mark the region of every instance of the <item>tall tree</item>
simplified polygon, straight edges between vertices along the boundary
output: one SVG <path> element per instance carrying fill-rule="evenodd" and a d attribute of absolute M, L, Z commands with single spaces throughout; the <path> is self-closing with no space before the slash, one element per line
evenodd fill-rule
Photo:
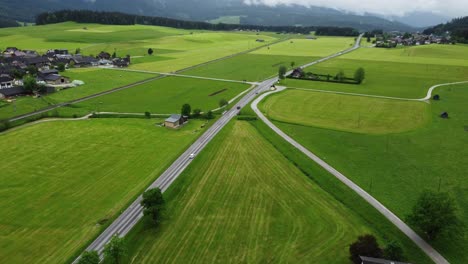
<path fill-rule="evenodd" d="M 290 65 L 291 65 L 291 68 L 294 68 L 295 64 L 295 62 L 293 60 Z"/>
<path fill-rule="evenodd" d="M 126 245 L 124 239 L 119 237 L 118 235 L 114 235 L 108 244 L 106 244 L 103 252 L 104 252 L 105 261 L 109 263 L 116 264 L 120 264 L 127 253 L 127 250 Z"/>
<path fill-rule="evenodd" d="M 395 261 L 403 261 L 404 259 L 404 255 L 402 247 L 395 241 L 392 241 L 388 243 L 384 250 L 384 258 Z"/>
<path fill-rule="evenodd" d="M 354 80 L 359 84 L 361 84 L 365 78 L 365 70 L 362 67 L 358 68 L 355 72 L 354 76 Z"/>
<path fill-rule="evenodd" d="M 85 251 L 81 256 L 78 262 L 76 263 L 81 264 L 99 264 L 100 260 L 99 256 L 97 252 L 98 251 Z"/>
<path fill-rule="evenodd" d="M 285 77 L 286 71 L 287 73 L 287 68 L 283 65 L 282 65 L 279 67 L 278 74 L 279 79 L 284 79 Z"/>
<path fill-rule="evenodd" d="M 148 49 L 148 54 L 151 56 L 154 52 L 155 51 L 151 48 Z"/>
<path fill-rule="evenodd" d="M 361 260 L 359 256 L 364 256 L 368 257 L 381 258 L 382 256 L 382 250 L 379 246 L 375 237 L 371 235 L 367 234 L 368 235 L 359 236 L 357 241 L 356 241 L 350 245 L 349 250 L 350 254 L 350 258 L 352 262 L 357 264 L 361 264 Z"/>
<path fill-rule="evenodd" d="M 191 106 L 189 104 L 185 104 L 182 106 L 181 113 L 184 116 L 190 116 L 191 112 Z"/>
<path fill-rule="evenodd" d="M 38 85 L 35 77 L 31 75 L 26 75 L 23 80 L 23 85 L 25 90 L 30 92 L 34 92 L 37 91 L 38 87 Z"/>
<path fill-rule="evenodd" d="M 161 190 L 159 188 L 156 188 L 145 191 L 143 194 L 143 199 L 140 204 L 144 207 L 144 215 L 150 216 L 156 225 L 160 223 L 162 217 L 162 213 L 164 209 L 165 203 Z"/>
<path fill-rule="evenodd" d="M 227 105 L 228 105 L 228 101 L 227 100 L 223 98 L 223 100 L 222 98 L 219 102 L 219 107 L 223 107 Z"/>
<path fill-rule="evenodd" d="M 415 226 L 419 229 L 426 235 L 428 239 L 433 240 L 437 238 L 441 234 L 446 232 L 450 233 L 454 231 L 461 231 L 456 227 L 460 227 L 460 221 L 456 212 L 457 209 L 454 201 L 447 193 L 430 191 L 431 190 L 424 190 L 421 194 L 413 208 L 411 213 L 408 218 L 409 223 Z"/>
<path fill-rule="evenodd" d="M 341 70 L 336 74 L 335 79 L 336 80 L 342 82 L 343 82 L 346 77 L 344 72 L 345 71 Z"/>

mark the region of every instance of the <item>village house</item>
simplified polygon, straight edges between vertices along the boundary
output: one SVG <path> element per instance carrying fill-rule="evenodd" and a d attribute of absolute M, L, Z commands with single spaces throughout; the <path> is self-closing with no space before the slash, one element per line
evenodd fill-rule
<path fill-rule="evenodd" d="M 111 58 L 111 54 L 103 51 L 97 56 L 99 58 L 97 59 L 110 60 Z"/>
<path fill-rule="evenodd" d="M 75 55 L 74 57 L 73 55 L 72 61 L 74 62 L 74 66 L 77 67 L 84 67 L 99 66 L 98 59 L 97 59 L 93 57 L 82 56 L 80 55 Z"/>
<path fill-rule="evenodd" d="M 14 79 L 8 75 L 3 74 L 1 75 L 0 76 L 0 89 L 12 88 L 14 83 Z"/>
<path fill-rule="evenodd" d="M 42 79 L 46 84 L 53 85 L 62 85 L 70 83 L 70 80 L 66 77 L 62 76 L 58 74 L 50 74 L 48 75 L 39 79 Z"/>
<path fill-rule="evenodd" d="M 172 114 L 170 117 L 165 120 L 164 125 L 166 127 L 175 129 L 178 128 L 188 122 L 188 117 L 180 115 L 181 114 Z"/>

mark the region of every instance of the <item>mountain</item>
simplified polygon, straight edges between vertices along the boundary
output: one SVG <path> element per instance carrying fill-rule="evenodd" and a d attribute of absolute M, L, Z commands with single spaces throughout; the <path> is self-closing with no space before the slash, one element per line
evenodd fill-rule
<path fill-rule="evenodd" d="M 450 20 L 452 18 L 445 16 L 429 12 L 412 12 L 401 16 L 397 16 L 383 17 L 393 21 L 397 21 L 414 27 L 423 28 L 439 24 L 444 23 Z"/>
<path fill-rule="evenodd" d="M 443 35 L 447 32 L 450 32 L 451 37 L 457 42 L 468 43 L 468 16 L 460 18 L 458 18 L 454 19 L 449 22 L 444 24 L 440 24 L 436 26 L 428 28 L 424 30 L 424 34 L 432 34 Z"/>
<path fill-rule="evenodd" d="M 20 21 L 34 21 L 37 14 L 47 11 L 52 11 L 66 9 L 84 9 L 104 11 L 117 11 L 127 13 L 151 16 L 161 16 L 180 19 L 202 21 L 207 21 L 228 16 L 238 17 L 241 24 L 268 25 L 275 26 L 282 25 L 329 26 L 352 27 L 364 31 L 376 29 L 408 31 L 415 29 L 401 22 L 393 21 L 371 15 L 355 15 L 328 8 L 314 7 L 307 8 L 303 6 L 295 5 L 288 6 L 282 5 L 273 7 L 262 5 L 246 5 L 243 0 L 131 0 L 105 0 L 22 0 L 20 4 L 15 0 L 3 0 L 0 9 L 0 16 L 5 16 Z"/>

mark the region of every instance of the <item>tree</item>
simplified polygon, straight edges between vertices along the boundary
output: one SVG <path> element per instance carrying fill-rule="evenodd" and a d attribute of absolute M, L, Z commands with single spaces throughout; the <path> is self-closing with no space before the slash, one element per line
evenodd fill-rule
<path fill-rule="evenodd" d="M 36 75 L 38 71 L 37 68 L 31 65 L 27 67 L 26 70 L 28 73 L 28 74 L 32 75 Z"/>
<path fill-rule="evenodd" d="M 150 119 L 151 117 L 151 113 L 147 111 L 144 113 L 144 114 L 146 118 Z"/>
<path fill-rule="evenodd" d="M 98 251 L 85 251 L 81 256 L 78 262 L 78 264 L 99 264 L 100 260 L 99 256 L 97 252 Z"/>
<path fill-rule="evenodd" d="M 193 116 L 197 118 L 201 116 L 201 114 L 202 110 L 200 109 L 194 109 L 193 112 Z"/>
<path fill-rule="evenodd" d="M 127 252 L 126 244 L 125 243 L 124 239 L 119 237 L 118 235 L 114 235 L 108 244 L 106 244 L 103 252 L 104 254 L 105 260 L 109 262 L 109 263 L 118 264 L 122 263 L 122 259 L 126 256 Z"/>
<path fill-rule="evenodd" d="M 383 254 L 385 259 L 396 261 L 403 261 L 404 259 L 404 255 L 402 247 L 395 241 L 390 241 L 392 242 L 388 243 L 384 250 L 384 254 Z"/>
<path fill-rule="evenodd" d="M 359 256 L 364 256 L 377 258 L 381 258 L 382 256 L 382 251 L 379 246 L 375 237 L 371 235 L 367 234 L 368 235 L 359 236 L 357 241 L 356 241 L 350 245 L 349 250 L 350 254 L 350 258 L 353 263 L 360 264 L 361 260 Z"/>
<path fill-rule="evenodd" d="M 182 106 L 181 113 L 184 116 L 190 116 L 191 112 L 191 106 L 189 104 L 185 104 Z"/>
<path fill-rule="evenodd" d="M 279 79 L 284 79 L 285 77 L 286 71 L 287 73 L 287 68 L 283 65 L 279 67 L 278 75 Z"/>
<path fill-rule="evenodd" d="M 343 81 L 345 77 L 344 71 L 342 70 L 341 70 L 336 74 L 335 79 L 336 80 L 342 82 L 343 82 Z"/>
<path fill-rule="evenodd" d="M 294 68 L 295 64 L 295 62 L 293 60 L 290 65 L 291 65 L 291 68 Z"/>
<path fill-rule="evenodd" d="M 371 42 L 371 37 L 369 36 L 367 36 L 367 42 Z"/>
<path fill-rule="evenodd" d="M 214 117 L 214 115 L 212 111 L 210 111 L 212 110 L 208 111 L 206 115 L 206 119 L 213 119 Z"/>
<path fill-rule="evenodd" d="M 159 188 L 156 188 L 145 191 L 143 194 L 143 199 L 140 204 L 144 207 L 144 215 L 150 216 L 156 225 L 160 223 L 162 217 L 162 213 L 164 209 L 165 202 L 161 191 Z"/>
<path fill-rule="evenodd" d="M 365 70 L 361 67 L 359 68 L 355 71 L 354 78 L 354 80 L 359 84 L 363 83 L 362 82 L 365 78 Z"/>
<path fill-rule="evenodd" d="M 222 98 L 219 102 L 219 107 L 223 107 L 227 105 L 228 105 L 228 101 L 227 100 L 223 98 L 223 100 Z"/>
<path fill-rule="evenodd" d="M 449 233 L 456 230 L 460 223 L 460 221 L 456 213 L 457 209 L 454 200 L 446 193 L 426 190 L 422 192 L 413 208 L 411 213 L 408 218 L 409 223 L 417 227 L 426 235 L 428 239 L 433 240 L 437 238 L 441 234 L 446 232 Z"/>
<path fill-rule="evenodd" d="M 148 54 L 151 56 L 154 52 L 155 51 L 151 48 L 148 49 Z"/>
<path fill-rule="evenodd" d="M 112 59 L 113 57 L 115 59 L 117 56 L 116 51 L 114 51 L 112 55 Z"/>
<path fill-rule="evenodd" d="M 37 82 L 35 77 L 31 75 L 26 75 L 23 80 L 23 85 L 25 90 L 31 92 L 36 92 L 38 88 Z"/>
<path fill-rule="evenodd" d="M 58 63 L 57 68 L 59 72 L 64 72 L 65 70 L 65 64 L 61 62 L 62 63 Z"/>
<path fill-rule="evenodd" d="M 76 54 L 81 54 L 81 49 L 80 48 L 76 48 L 75 53 Z"/>

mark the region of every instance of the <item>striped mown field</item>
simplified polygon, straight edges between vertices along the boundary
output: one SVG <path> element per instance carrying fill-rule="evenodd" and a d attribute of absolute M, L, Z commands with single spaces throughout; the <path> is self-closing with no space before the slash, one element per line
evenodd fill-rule
<path fill-rule="evenodd" d="M 130 237 L 129 245 L 133 245 L 131 258 L 134 263 L 304 263 L 312 261 L 316 263 L 343 263 L 348 261 L 348 245 L 359 235 L 369 231 L 361 220 L 355 214 L 317 186 L 261 136 L 253 126 L 246 122 L 238 121 L 227 126 L 203 152 L 199 155 L 176 183 L 165 195 L 168 202 L 167 219 L 158 230 L 141 228 Z"/>

